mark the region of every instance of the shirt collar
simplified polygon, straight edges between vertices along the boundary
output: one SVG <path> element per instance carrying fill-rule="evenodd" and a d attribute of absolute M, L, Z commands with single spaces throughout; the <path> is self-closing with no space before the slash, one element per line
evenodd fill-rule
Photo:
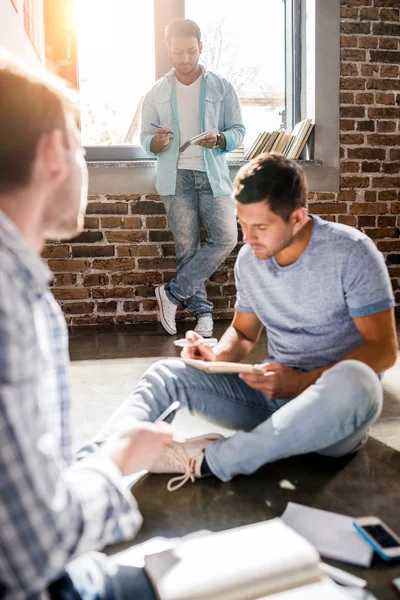
<path fill-rule="evenodd" d="M 12 254 L 21 267 L 21 273 L 36 294 L 40 295 L 47 289 L 49 284 L 53 277 L 52 273 L 41 257 L 35 253 L 33 249 L 27 242 L 18 228 L 12 220 L 0 209 L 0 247 L 5 248 L 8 253 Z"/>

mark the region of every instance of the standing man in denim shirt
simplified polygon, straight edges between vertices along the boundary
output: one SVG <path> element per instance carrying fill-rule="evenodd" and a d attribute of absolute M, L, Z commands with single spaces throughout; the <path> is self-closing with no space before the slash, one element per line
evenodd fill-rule
<path fill-rule="evenodd" d="M 176 19 L 166 27 L 166 43 L 174 68 L 154 85 L 145 97 L 142 111 L 141 144 L 146 153 L 157 158 L 156 185 L 165 207 L 169 224 L 174 236 L 176 246 L 177 276 L 170 282 L 155 289 L 160 309 L 161 324 L 170 335 L 176 334 L 176 308 L 183 301 L 198 319 L 194 331 L 205 337 L 211 337 L 213 329 L 213 305 L 207 298 L 205 283 L 237 244 L 237 231 L 226 152 L 231 151 L 241 144 L 245 131 L 242 121 L 239 100 L 231 84 L 214 73 L 206 71 L 198 62 L 202 48 L 200 29 L 192 20 Z M 180 146 L 195 135 L 212 129 L 218 130 L 179 154 Z M 202 220 L 207 230 L 207 242 L 200 247 L 200 224 Z M 157 130 L 152 124 L 161 125 Z"/>

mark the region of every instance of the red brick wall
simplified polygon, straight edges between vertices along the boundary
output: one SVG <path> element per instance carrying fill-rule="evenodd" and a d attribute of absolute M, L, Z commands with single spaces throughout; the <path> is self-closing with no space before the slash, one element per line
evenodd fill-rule
<path fill-rule="evenodd" d="M 341 60 L 340 129 L 341 183 L 339 193 L 316 192 L 309 195 L 309 211 L 330 220 L 358 227 L 373 239 L 386 258 L 398 304 L 400 304 L 400 194 L 400 81 L 399 74 L 400 52 L 400 0 L 351 0 L 341 3 Z M 67 244 L 46 245 L 44 255 L 55 274 L 53 290 L 65 313 L 68 322 L 74 325 L 91 324 L 152 322 L 157 320 L 157 307 L 154 295 L 154 286 L 167 281 L 174 275 L 174 246 L 171 232 L 167 228 L 163 207 L 157 195 L 92 196 L 89 202 L 85 230 L 79 237 Z M 233 270 L 236 255 L 234 252 L 212 277 L 208 285 L 208 293 L 215 305 L 216 317 L 232 316 L 235 297 Z M 182 310 L 178 318 L 187 318 L 191 314 Z"/>

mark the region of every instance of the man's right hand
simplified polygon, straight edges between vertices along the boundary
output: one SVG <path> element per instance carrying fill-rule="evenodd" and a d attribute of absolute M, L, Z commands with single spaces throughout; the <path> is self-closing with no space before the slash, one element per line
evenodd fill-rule
<path fill-rule="evenodd" d="M 169 134 L 170 129 L 169 125 L 164 128 L 157 129 L 151 141 L 150 146 L 150 150 L 155 153 L 158 153 L 170 143 L 170 132 Z"/>
<path fill-rule="evenodd" d="M 198 340 L 203 340 L 202 336 L 194 331 L 188 331 L 186 334 L 186 339 L 189 343 L 193 343 L 193 345 L 186 346 L 181 353 L 181 358 L 188 358 L 201 360 L 205 360 L 211 362 L 215 361 L 216 357 L 214 353 L 210 347 L 204 343 Z"/>
<path fill-rule="evenodd" d="M 100 449 L 118 466 L 123 476 L 145 469 L 149 469 L 162 452 L 167 444 L 172 441 L 173 434 L 171 426 L 163 422 L 154 423 L 144 422 L 134 422 L 134 425 L 127 422 L 125 428 L 109 438 Z"/>

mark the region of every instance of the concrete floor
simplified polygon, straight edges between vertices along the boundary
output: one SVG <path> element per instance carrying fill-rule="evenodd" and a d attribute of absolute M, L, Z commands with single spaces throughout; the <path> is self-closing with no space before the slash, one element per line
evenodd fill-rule
<path fill-rule="evenodd" d="M 251 477 L 239 477 L 229 483 L 221 483 L 212 477 L 185 487 L 172 495 L 166 491 L 167 476 L 147 476 L 135 485 L 134 493 L 144 517 L 144 525 L 135 542 L 140 543 L 154 536 L 176 537 L 202 529 L 215 531 L 280 516 L 289 501 L 353 516 L 376 515 L 384 519 L 395 531 L 400 532 L 400 361 L 383 378 L 385 402 L 382 416 L 372 428 L 369 442 L 355 457 L 340 459 L 331 459 L 310 455 L 284 460 L 264 467 Z M 70 333 L 72 418 L 73 445 L 76 449 L 97 430 L 120 403 L 131 391 L 141 375 L 151 363 L 161 357 L 176 357 L 180 353 L 173 343 L 174 338 L 165 334 L 159 325 L 74 328 Z M 367 579 L 370 591 L 380 600 L 394 600 L 399 597 L 391 586 L 391 580 L 400 574 L 400 564 L 392 566 L 375 557 L 372 569 L 368 571 L 348 566 L 348 570 Z M 223 430 L 191 416 L 183 410 L 175 420 L 176 431 L 188 435 Z M 249 357 L 247 362 L 261 362 L 265 355 L 265 337 Z M 215 334 L 219 338 L 227 326 L 226 322 L 217 322 Z M 292 482 L 294 490 L 284 489 L 279 485 L 282 478 Z M 186 324 L 181 324 L 178 337 L 184 334 Z"/>

